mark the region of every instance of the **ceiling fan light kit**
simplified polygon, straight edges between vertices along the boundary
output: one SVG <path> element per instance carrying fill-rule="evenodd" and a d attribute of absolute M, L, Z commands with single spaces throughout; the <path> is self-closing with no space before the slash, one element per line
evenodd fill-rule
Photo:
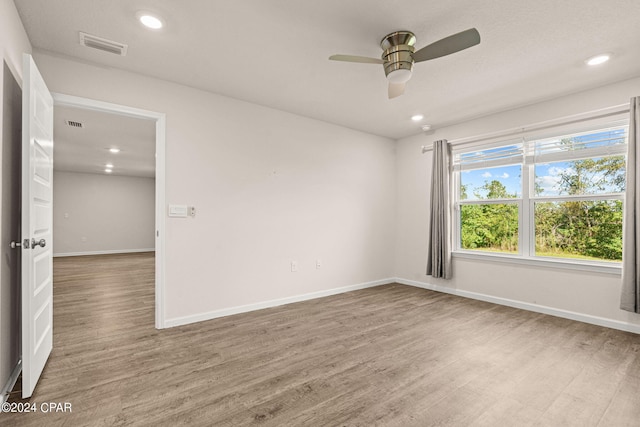
<path fill-rule="evenodd" d="M 382 39 L 380 45 L 383 50 L 381 59 L 347 55 L 333 55 L 328 59 L 332 60 L 361 63 L 382 64 L 389 84 L 388 93 L 389 100 L 403 94 L 406 82 L 411 78 L 414 63 L 433 59 L 448 55 L 471 47 L 480 43 L 480 36 L 477 29 L 473 28 L 439 40 L 416 51 L 414 46 L 416 41 L 415 35 L 409 31 L 397 31 L 389 34 Z"/>
<path fill-rule="evenodd" d="M 406 83 L 410 78 L 412 73 L 414 62 L 412 55 L 415 51 L 414 45 L 416 41 L 415 35 L 408 31 L 399 31 L 390 34 L 384 37 L 380 44 L 383 50 L 382 58 L 384 62 L 384 66 L 385 74 L 389 82 L 395 84 Z"/>

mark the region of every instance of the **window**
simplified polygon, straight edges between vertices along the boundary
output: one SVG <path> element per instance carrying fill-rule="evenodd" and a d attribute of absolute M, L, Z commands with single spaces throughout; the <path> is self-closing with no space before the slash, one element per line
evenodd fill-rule
<path fill-rule="evenodd" d="M 622 121 L 593 127 L 577 132 L 546 137 L 506 141 L 474 148 L 454 148 L 453 155 L 456 251 L 461 252 L 519 256 L 525 258 L 559 258 L 593 262 L 619 262 L 622 258 L 622 209 L 625 186 L 625 159 L 627 147 L 627 122 Z"/>

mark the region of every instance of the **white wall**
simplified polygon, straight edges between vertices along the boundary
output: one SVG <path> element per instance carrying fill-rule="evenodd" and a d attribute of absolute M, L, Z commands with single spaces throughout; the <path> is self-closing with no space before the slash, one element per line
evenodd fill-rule
<path fill-rule="evenodd" d="M 54 256 L 106 253 L 117 253 L 153 250 L 155 243 L 155 179 L 148 178 L 54 171 L 54 203 L 53 210 Z"/>
<path fill-rule="evenodd" d="M 3 256 L 0 265 L 0 276 L 2 280 L 0 287 L 0 393 L 8 382 L 11 374 L 19 359 L 19 347 L 20 337 L 15 325 L 19 313 L 15 303 L 18 291 L 17 283 L 11 283 L 12 274 L 7 269 L 16 267 L 6 264 L 7 257 Z M 0 49 L 4 63 L 0 67 L 0 82 L 12 81 L 14 78 L 20 86 L 22 82 L 22 56 L 23 52 L 31 53 L 31 47 L 13 2 L 9 0 L 0 0 Z M 0 123 L 0 134 L 4 139 L 7 134 L 12 134 L 16 131 L 2 128 L 6 118 L 15 114 L 20 115 L 19 111 L 4 111 L 3 106 L 6 102 L 0 102 L 0 112 L 3 119 Z M 10 241 L 16 238 L 17 230 L 12 230 L 12 235 L 3 232 L 0 236 L 0 243 L 3 248 L 7 248 Z M 4 93 L 4 82 L 0 87 L 0 99 L 7 101 L 6 97 L 14 95 Z M 11 199 L 11 195 L 1 194 L 3 203 Z M 4 191 L 12 186 L 1 185 Z M 9 72 L 13 76 L 5 76 L 4 72 Z M 16 105 L 11 102 L 7 102 L 6 105 Z M 3 222 L 8 219 L 0 218 Z"/>
<path fill-rule="evenodd" d="M 239 306 L 398 276 L 422 284 L 429 280 L 424 274 L 427 237 L 430 155 L 420 155 L 420 146 L 439 138 L 453 139 L 504 129 L 623 103 L 640 92 L 640 79 L 632 80 L 514 110 L 438 130 L 434 135 L 408 138 L 395 143 L 390 140 L 136 74 L 74 61 L 41 52 L 34 56 L 50 90 L 167 113 L 167 203 L 196 205 L 197 218 L 167 219 L 166 318 L 172 320 Z M 618 310 L 619 277 L 455 259 L 456 278 L 436 285 L 533 304 L 538 304 L 637 325 L 638 316 Z M 2 21 L 3 43 L 8 39 L 13 51 L 4 56 L 15 60 L 17 52 L 30 49 L 21 29 L 16 32 L 17 16 L 10 0 L 3 0 L 0 16 L 9 21 L 9 27 Z M 293 258 L 299 262 L 299 271 L 291 274 L 289 264 Z M 315 259 L 323 260 L 323 268 L 315 270 Z"/>
<path fill-rule="evenodd" d="M 431 153 L 421 154 L 421 145 L 430 145 L 437 139 L 454 139 L 489 133 L 627 103 L 632 96 L 640 95 L 640 77 L 596 89 L 509 111 L 441 129 L 430 135 L 420 135 L 397 141 L 397 225 L 395 270 L 396 276 L 408 282 L 441 287 L 446 291 L 479 294 L 509 300 L 504 302 L 536 309 L 546 306 L 561 311 L 575 312 L 586 318 L 597 321 L 602 318 L 614 325 L 639 330 L 640 316 L 619 309 L 620 276 L 616 275 L 536 267 L 454 258 L 454 278 L 449 281 L 433 279 L 425 274 L 428 235 Z"/>
<path fill-rule="evenodd" d="M 409 137 L 396 143 L 386 139 L 140 75 L 78 62 L 45 53 L 36 53 L 35 59 L 51 90 L 167 113 L 167 203 L 196 205 L 197 218 L 179 219 L 167 218 L 167 320 L 191 319 L 235 307 L 378 280 L 395 276 L 413 283 L 431 283 L 451 290 L 475 293 L 531 305 L 544 306 L 638 326 L 638 317 L 618 309 L 619 276 L 615 276 L 455 259 L 456 277 L 450 282 L 431 281 L 425 274 L 429 188 L 430 155 L 421 155 L 420 146 L 439 138 L 452 139 L 493 132 L 624 103 L 640 91 L 640 78 L 493 115 L 436 131 L 434 135 Z M 296 259 L 300 270 L 291 274 L 289 262 Z M 323 259 L 323 268 L 315 270 L 315 259 Z"/>
<path fill-rule="evenodd" d="M 196 218 L 166 218 L 166 318 L 187 321 L 199 315 L 240 306 L 374 281 L 393 277 L 395 213 L 395 143 L 391 140 L 144 76 L 74 61 L 38 52 L 35 60 L 50 89 L 55 92 L 85 97 L 166 113 L 167 117 L 166 203 L 193 205 L 198 209 Z M 298 260 L 298 273 L 290 272 L 290 260 Z M 322 268 L 315 269 L 316 259 L 322 259 Z"/>

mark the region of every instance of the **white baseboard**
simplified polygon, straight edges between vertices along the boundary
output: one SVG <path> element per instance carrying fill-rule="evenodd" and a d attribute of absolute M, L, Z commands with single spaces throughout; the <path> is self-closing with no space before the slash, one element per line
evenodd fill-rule
<path fill-rule="evenodd" d="M 16 383 L 22 368 L 21 360 L 19 360 L 12 372 L 10 376 L 0 392 L 0 405 L 6 402 L 8 398 L 9 394 L 15 385 Z"/>
<path fill-rule="evenodd" d="M 399 278 L 394 278 L 395 282 L 402 284 L 464 297 L 516 308 L 531 311 L 582 322 L 624 331 L 640 334 L 640 325 L 625 322 L 596 316 L 559 309 L 541 305 L 535 304 L 473 292 L 450 288 L 432 284 Z"/>
<path fill-rule="evenodd" d="M 63 257 L 80 256 L 95 255 L 116 254 L 131 253 L 150 252 L 154 252 L 156 248 L 148 248 L 144 249 L 125 249 L 115 250 L 93 251 L 78 252 L 60 253 L 54 253 L 52 257 Z"/>
<path fill-rule="evenodd" d="M 393 283 L 395 279 L 389 278 L 353 285 L 288 297 L 251 304 L 216 310 L 209 312 L 170 319 L 165 319 L 165 326 L 166 328 L 184 325 L 197 322 L 204 321 L 236 314 L 278 306 L 282 305 L 309 300 L 372 287 Z"/>
<path fill-rule="evenodd" d="M 640 334 L 640 325 L 625 322 L 561 309 L 473 292 L 450 288 L 433 284 L 400 278 L 385 279 L 305 294 L 223 309 L 192 315 L 165 320 L 165 328 L 174 327 L 241 313 L 324 297 L 356 290 L 374 287 L 391 283 L 397 283 L 450 294 L 463 297 L 554 316 L 624 331 Z"/>

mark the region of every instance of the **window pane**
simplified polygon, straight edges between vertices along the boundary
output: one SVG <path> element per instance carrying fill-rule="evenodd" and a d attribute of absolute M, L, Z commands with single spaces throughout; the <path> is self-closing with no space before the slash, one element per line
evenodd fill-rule
<path fill-rule="evenodd" d="M 535 164 L 535 196 L 575 195 L 596 194 L 625 192 L 625 156 L 611 156 L 606 157 L 539 164 Z"/>
<path fill-rule="evenodd" d="M 623 145 L 626 143 L 627 133 L 627 126 L 622 125 L 609 128 L 589 131 L 575 134 L 549 138 L 535 141 L 535 156 L 542 156 L 554 153 L 565 152 L 573 152 L 578 157 L 594 157 L 591 155 L 581 155 L 582 150 L 592 151 L 600 149 Z"/>
<path fill-rule="evenodd" d="M 521 165 L 514 165 L 500 167 L 469 170 L 462 170 L 460 173 L 460 200 L 477 200 L 507 198 L 517 198 L 521 197 Z"/>
<path fill-rule="evenodd" d="M 511 253 L 518 253 L 518 205 L 514 203 L 498 203 L 500 204 L 460 205 L 461 221 L 461 249 Z"/>
<path fill-rule="evenodd" d="M 502 164 L 519 163 L 522 161 L 523 149 L 523 145 L 520 141 L 520 143 L 509 145 L 505 145 L 479 151 L 459 153 L 454 154 L 454 163 L 469 166 L 482 167 L 484 163 L 493 162 L 497 162 Z"/>
<path fill-rule="evenodd" d="M 602 201 L 576 201 L 535 203 L 535 228 L 536 256 L 545 256 L 597 260 L 607 260 L 620 261 L 622 257 L 622 202 L 618 200 L 606 200 Z"/>

